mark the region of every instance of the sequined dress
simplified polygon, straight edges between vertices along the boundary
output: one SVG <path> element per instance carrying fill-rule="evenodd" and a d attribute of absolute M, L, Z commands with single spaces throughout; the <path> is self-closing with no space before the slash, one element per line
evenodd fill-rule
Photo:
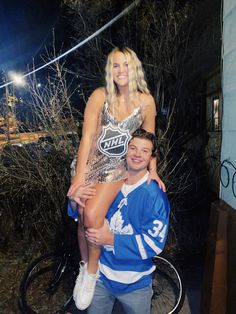
<path fill-rule="evenodd" d="M 105 102 L 98 119 L 97 131 L 94 137 L 92 145 L 90 150 L 85 173 L 86 177 L 85 181 L 97 183 L 104 182 L 113 182 L 126 178 L 126 166 L 125 157 L 127 150 L 128 143 L 134 131 L 138 129 L 143 124 L 142 110 L 142 106 L 136 107 L 132 113 L 127 118 L 122 121 L 119 121 L 110 113 L 107 102 Z"/>

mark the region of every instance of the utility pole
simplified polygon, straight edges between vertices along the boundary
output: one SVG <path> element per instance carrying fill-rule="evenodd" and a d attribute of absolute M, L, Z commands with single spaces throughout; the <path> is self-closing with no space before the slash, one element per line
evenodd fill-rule
<path fill-rule="evenodd" d="M 10 142 L 10 138 L 9 121 L 9 105 L 8 107 L 9 92 L 8 85 L 5 86 L 5 91 L 6 105 L 5 103 L 6 107 L 6 129 L 7 141 Z M 4 70 L 3 73 L 3 77 L 5 85 L 7 82 L 6 74 Z"/>

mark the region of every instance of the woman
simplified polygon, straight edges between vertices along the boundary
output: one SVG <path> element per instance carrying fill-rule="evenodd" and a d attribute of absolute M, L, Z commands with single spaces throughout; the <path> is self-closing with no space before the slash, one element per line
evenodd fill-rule
<path fill-rule="evenodd" d="M 108 56 L 106 67 L 106 88 L 99 88 L 94 91 L 89 99 L 85 110 L 82 137 L 79 148 L 75 175 L 68 193 L 68 197 L 80 205 L 80 212 L 83 213 L 83 223 L 85 228 L 99 228 L 103 225 L 104 219 L 108 209 L 121 187 L 126 176 L 125 153 L 126 155 L 127 145 L 132 133 L 137 129 L 141 127 L 150 132 L 155 133 L 155 124 L 156 108 L 154 100 L 147 87 L 141 63 L 134 51 L 128 48 L 119 49 L 115 48 Z M 79 224 L 79 237 L 81 256 L 87 263 L 82 265 L 74 290 L 74 297 L 77 307 L 82 310 L 89 306 L 92 298 L 97 277 L 98 265 L 98 261 L 100 253 L 100 247 L 88 242 L 85 242 L 81 224 Z M 153 159 L 149 166 L 149 180 L 153 179 L 157 181 L 161 188 L 166 189 L 156 172 L 156 161 Z M 87 189 L 87 200 L 81 198 L 80 188 Z M 96 185 L 85 185 L 92 182 Z"/>

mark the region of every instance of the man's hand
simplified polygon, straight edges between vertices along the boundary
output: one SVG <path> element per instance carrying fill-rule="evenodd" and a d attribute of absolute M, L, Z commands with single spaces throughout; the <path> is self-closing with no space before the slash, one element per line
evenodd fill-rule
<path fill-rule="evenodd" d="M 98 229 L 90 228 L 87 229 L 85 233 L 85 235 L 88 241 L 94 244 L 99 245 L 114 245 L 114 236 L 113 232 L 109 229 L 109 226 L 107 220 L 104 220 L 104 223 L 102 227 Z"/>

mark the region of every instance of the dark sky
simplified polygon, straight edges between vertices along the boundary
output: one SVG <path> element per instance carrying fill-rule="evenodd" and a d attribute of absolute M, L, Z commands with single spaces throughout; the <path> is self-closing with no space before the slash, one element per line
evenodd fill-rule
<path fill-rule="evenodd" d="M 51 42 L 52 36 L 52 29 L 56 28 L 56 37 L 58 41 L 63 41 L 62 21 L 60 7 L 60 0 L 0 0 L 0 70 L 20 70 L 24 72 L 27 70 L 27 64 L 31 64 L 32 56 L 36 57 L 36 62 L 41 62 L 41 60 L 37 57 L 43 50 L 45 46 Z"/>

